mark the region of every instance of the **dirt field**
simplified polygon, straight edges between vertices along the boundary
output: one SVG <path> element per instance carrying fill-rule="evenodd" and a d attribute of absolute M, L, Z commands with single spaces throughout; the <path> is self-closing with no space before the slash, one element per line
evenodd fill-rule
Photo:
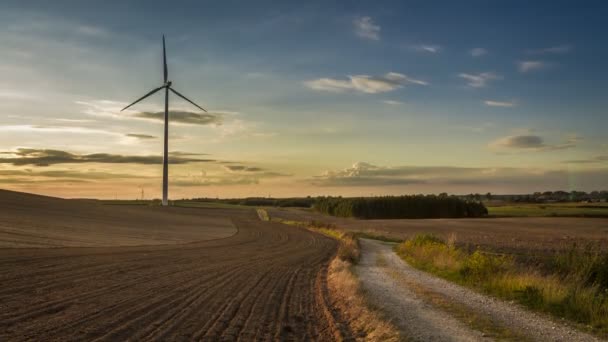
<path fill-rule="evenodd" d="M 315 220 L 334 224 L 340 228 L 351 231 L 369 232 L 397 239 L 405 239 L 419 233 L 433 233 L 446 238 L 455 233 L 457 242 L 474 245 L 478 245 L 498 250 L 527 251 L 555 250 L 569 247 L 574 243 L 584 244 L 589 242 L 600 243 L 608 247 L 608 218 L 525 217 L 509 218 L 451 219 L 413 219 L 391 220 L 362 220 L 334 217 L 300 209 L 269 209 L 270 216 L 291 220 L 309 221 Z"/>
<path fill-rule="evenodd" d="M 236 233 L 236 229 L 225 213 L 211 210 L 207 211 L 204 216 L 196 209 L 167 208 L 143 206 L 110 206 L 73 200 L 67 200 L 8 191 L 0 190 L 0 248 L 7 247 L 82 247 L 150 245 L 183 243 L 227 237 Z"/>
<path fill-rule="evenodd" d="M 229 217 L 239 232 L 224 238 L 177 245 L 167 245 L 67 248 L 0 248 L 0 341 L 36 340 L 231 340 L 330 340 L 351 335 L 329 306 L 325 280 L 327 264 L 336 251 L 336 241 L 299 228 L 259 221 L 253 210 L 191 209 L 172 208 L 171 215 L 176 215 L 176 224 L 172 225 L 171 219 L 159 214 L 154 220 L 165 219 L 169 232 L 158 231 L 158 236 L 179 236 L 185 228 L 183 240 L 196 239 L 194 227 L 205 231 L 205 220 L 197 217 Z M 32 206 L 13 222 L 34 224 L 61 226 L 57 207 L 67 205 L 63 203 L 47 203 L 45 207 Z M 115 225 L 126 226 L 125 217 L 114 216 L 104 209 L 96 216 L 98 208 L 73 207 L 70 216 L 86 212 L 81 219 L 99 223 L 99 228 Z M 128 208 L 129 215 L 148 215 L 164 208 Z M 85 246 L 91 244 L 85 233 L 77 234 Z M 8 217 L 3 206 L 1 222 L 6 228 Z M 13 198 L 11 202 L 39 200 L 22 195 L 26 198 Z M 59 243 L 72 244 L 76 240 L 67 236 Z M 167 241 L 154 235 L 147 240 Z M 69 229 L 78 229 L 78 223 L 70 223 Z M 45 198 L 45 202 L 63 201 Z M 113 237 L 109 241 L 121 240 Z"/>

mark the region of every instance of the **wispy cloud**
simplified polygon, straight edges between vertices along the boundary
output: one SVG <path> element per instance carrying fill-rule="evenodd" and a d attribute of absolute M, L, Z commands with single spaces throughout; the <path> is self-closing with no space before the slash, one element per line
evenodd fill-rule
<path fill-rule="evenodd" d="M 380 35 L 381 27 L 373 22 L 372 18 L 368 16 L 365 16 L 357 18 L 353 21 L 356 35 L 360 37 L 365 39 L 376 40 L 380 40 Z"/>
<path fill-rule="evenodd" d="M 169 114 L 171 122 L 192 125 L 221 125 L 223 121 L 221 115 L 213 113 L 198 113 L 186 111 L 170 111 Z M 132 115 L 137 118 L 148 119 L 156 121 L 164 122 L 164 112 L 140 112 Z"/>
<path fill-rule="evenodd" d="M 546 62 L 537 60 L 525 60 L 527 61 L 522 61 L 518 62 L 518 70 L 523 73 L 534 71 L 536 71 L 548 68 L 550 64 Z"/>
<path fill-rule="evenodd" d="M 36 177 L 61 178 L 90 179 L 111 179 L 148 178 L 148 177 L 138 174 L 113 173 L 97 171 L 85 171 L 63 170 L 39 171 L 33 171 L 29 169 L 25 170 L 20 169 L 18 170 L 0 170 L 0 176 L 24 176 L 29 178 Z"/>
<path fill-rule="evenodd" d="M 484 48 L 481 48 L 477 47 L 479 48 L 474 48 L 469 51 L 470 55 L 474 57 L 480 57 L 485 55 L 489 52 Z"/>
<path fill-rule="evenodd" d="M 232 172 L 238 172 L 242 171 L 247 172 L 256 172 L 263 171 L 263 169 L 258 167 L 252 167 L 244 165 L 232 164 L 228 164 L 230 165 L 225 165 L 223 166 L 227 171 Z"/>
<path fill-rule="evenodd" d="M 415 51 L 429 53 L 438 53 L 442 50 L 441 46 L 437 45 L 426 44 L 422 44 L 420 45 L 416 45 L 412 47 Z"/>
<path fill-rule="evenodd" d="M 608 163 L 608 155 L 600 155 L 585 159 L 569 160 L 563 162 L 563 163 L 574 164 L 587 164 L 604 163 Z"/>
<path fill-rule="evenodd" d="M 356 91 L 371 94 L 387 92 L 395 90 L 409 84 L 422 85 L 427 85 L 427 82 L 411 78 L 403 74 L 394 72 L 390 72 L 382 76 L 357 75 L 353 76 L 348 76 L 349 80 L 343 80 L 328 78 L 323 78 L 304 82 L 304 85 L 312 89 L 320 91 L 338 92 L 339 93 L 347 91 Z"/>
<path fill-rule="evenodd" d="M 41 125 L 4 125 L 0 127 L 0 132 L 15 132 L 34 133 L 32 132 L 41 133 L 59 133 L 84 134 L 88 135 L 93 134 L 115 136 L 123 136 L 119 133 L 98 129 L 94 129 L 85 127 L 69 126 Z"/>
<path fill-rule="evenodd" d="M 403 105 L 404 103 L 404 102 L 393 100 L 383 100 L 382 102 L 385 104 L 396 106 Z"/>
<path fill-rule="evenodd" d="M 22 91 L 13 90 L 5 89 L 0 89 L 0 98 L 2 98 L 14 100 L 32 100 L 36 98 L 33 94 Z"/>
<path fill-rule="evenodd" d="M 462 73 L 458 75 L 460 77 L 466 80 L 468 85 L 471 87 L 478 88 L 485 87 L 489 81 L 496 80 L 501 80 L 503 77 L 492 72 L 482 72 L 484 73 L 474 74 Z"/>
<path fill-rule="evenodd" d="M 85 107 L 83 112 L 88 115 L 99 117 L 105 117 L 122 120 L 127 119 L 149 120 L 154 121 L 159 123 L 164 122 L 164 111 L 146 111 L 142 112 L 129 109 L 122 112 L 120 111 L 127 103 L 108 100 L 97 100 L 93 101 L 76 101 L 76 103 Z M 225 115 L 236 113 L 232 112 L 221 112 L 221 111 L 202 113 L 178 110 L 171 110 L 169 114 L 171 123 L 186 125 L 208 125 L 219 126 L 223 123 Z"/>
<path fill-rule="evenodd" d="M 543 151 L 551 151 L 568 149 L 575 147 L 579 139 L 576 137 L 571 137 L 564 142 L 559 144 L 547 144 L 541 136 L 529 134 L 531 135 L 513 135 L 500 138 L 490 143 L 488 147 L 495 148 L 502 148 L 518 150 Z"/>
<path fill-rule="evenodd" d="M 544 48 L 536 49 L 532 49 L 525 51 L 529 54 L 562 54 L 570 52 L 572 50 L 572 46 L 567 44 L 562 45 L 554 46 Z"/>
<path fill-rule="evenodd" d="M 483 102 L 486 104 L 484 105 L 495 107 L 512 107 L 516 106 L 516 102 L 514 101 L 501 101 L 487 100 Z"/>
<path fill-rule="evenodd" d="M 46 149 L 19 148 L 15 151 L 10 151 L 0 152 L 8 157 L 0 157 L 0 164 L 46 166 L 58 164 L 104 163 L 117 164 L 158 164 L 162 163 L 162 156 L 155 156 L 123 155 L 103 153 L 83 154 L 78 154 L 60 150 Z M 203 159 L 176 155 L 172 155 L 170 162 L 173 164 L 183 164 L 201 162 L 213 162 L 216 160 L 210 159 Z"/>
<path fill-rule="evenodd" d="M 103 28 L 96 26 L 85 25 L 81 25 L 76 28 L 77 32 L 87 36 L 100 37 L 106 36 L 109 34 L 107 30 Z"/>
<path fill-rule="evenodd" d="M 128 137 L 144 140 L 155 139 L 158 137 L 154 136 L 145 134 L 129 133 L 124 135 Z"/>

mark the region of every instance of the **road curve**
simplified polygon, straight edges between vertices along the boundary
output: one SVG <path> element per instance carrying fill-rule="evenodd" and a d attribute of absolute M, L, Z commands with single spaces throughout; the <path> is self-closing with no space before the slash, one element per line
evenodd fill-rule
<path fill-rule="evenodd" d="M 333 340 L 348 339 L 350 334 L 329 307 L 325 282 L 326 268 L 337 247 L 334 240 L 297 228 L 258 220 L 254 211 L 230 211 L 230 216 L 239 232 L 228 238 L 179 245 L 91 248 L 0 249 L 0 340 L 8 341 L 35 340 L 243 340 Z"/>

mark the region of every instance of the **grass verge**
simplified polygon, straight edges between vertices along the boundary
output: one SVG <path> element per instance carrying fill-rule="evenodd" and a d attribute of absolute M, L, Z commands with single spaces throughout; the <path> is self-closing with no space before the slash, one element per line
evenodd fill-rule
<path fill-rule="evenodd" d="M 608 336 L 608 252 L 593 247 L 581 248 L 574 246 L 569 252 L 556 254 L 534 262 L 521 263 L 511 256 L 488 253 L 478 250 L 470 251 L 457 247 L 453 239 L 447 242 L 433 235 L 421 234 L 407 240 L 396 247 L 397 254 L 414 267 L 434 274 L 451 281 L 509 300 L 515 301 L 529 308 L 551 314 L 558 318 L 564 318 L 583 325 L 593 332 L 604 337 Z"/>
<path fill-rule="evenodd" d="M 359 261 L 360 251 L 357 235 L 339 230 L 335 226 L 313 221 L 309 222 L 293 221 L 268 217 L 273 221 L 305 228 L 335 239 L 339 242 L 337 257 L 333 259 L 329 265 L 327 280 L 332 306 L 338 309 L 342 318 L 348 323 L 356 341 L 401 341 L 402 339 L 397 328 L 384 318 L 380 311 L 370 306 L 360 285 L 356 275 L 353 271 L 353 265 Z M 258 212 L 260 219 L 264 216 Z"/>

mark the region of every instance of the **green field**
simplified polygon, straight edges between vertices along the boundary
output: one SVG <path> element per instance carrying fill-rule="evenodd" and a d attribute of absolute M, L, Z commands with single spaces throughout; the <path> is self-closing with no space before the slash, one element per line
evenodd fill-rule
<path fill-rule="evenodd" d="M 496 205 L 486 204 L 490 216 L 499 217 L 587 217 L 608 217 L 608 203 L 512 203 L 503 205 Z"/>

